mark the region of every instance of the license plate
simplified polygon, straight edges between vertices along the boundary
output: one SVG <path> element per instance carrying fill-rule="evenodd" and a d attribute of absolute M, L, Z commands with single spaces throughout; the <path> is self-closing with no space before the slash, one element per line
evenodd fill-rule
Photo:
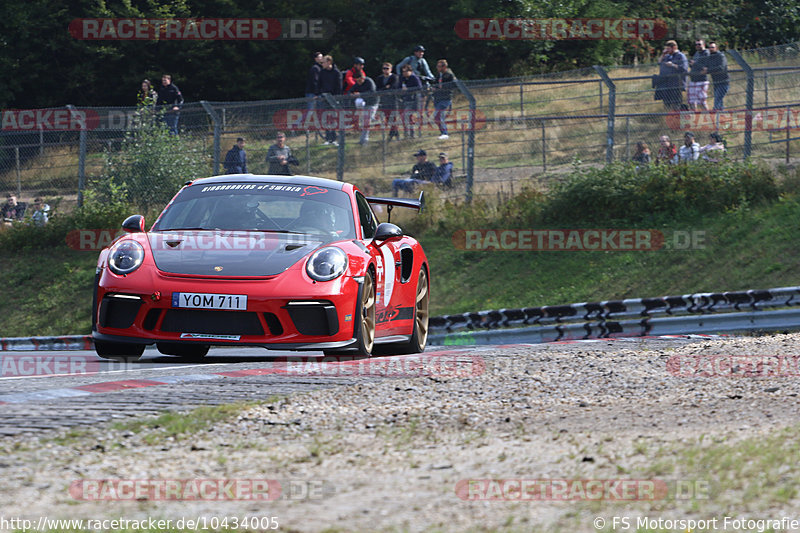
<path fill-rule="evenodd" d="M 247 295 L 218 294 L 202 293 L 172 293 L 172 307 L 203 309 L 238 310 L 247 310 Z"/>

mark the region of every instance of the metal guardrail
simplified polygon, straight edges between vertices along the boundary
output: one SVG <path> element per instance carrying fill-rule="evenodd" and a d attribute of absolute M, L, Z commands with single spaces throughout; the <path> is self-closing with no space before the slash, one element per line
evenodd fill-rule
<path fill-rule="evenodd" d="M 588 339 L 744 332 L 748 333 L 800 329 L 800 286 L 758 290 L 696 293 L 683 295 L 576 303 L 565 305 L 493 310 L 431 317 L 428 341 L 430 345 L 538 343 Z M 83 335 L 69 336 L 0 338 L 0 351 L 57 350 L 91 350 L 91 337 Z"/>
<path fill-rule="evenodd" d="M 535 343 L 571 340 L 682 334 L 747 332 L 800 329 L 800 310 L 791 307 L 800 307 L 800 287 L 783 287 L 774 289 L 688 294 L 684 295 L 577 303 L 568 305 L 505 309 L 431 317 L 429 341 L 431 345 L 456 344 Z"/>

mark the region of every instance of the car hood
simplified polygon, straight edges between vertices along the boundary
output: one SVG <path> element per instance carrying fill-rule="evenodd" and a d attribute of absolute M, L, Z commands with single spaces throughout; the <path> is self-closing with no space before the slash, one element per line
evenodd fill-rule
<path fill-rule="evenodd" d="M 160 271 L 177 274 L 228 277 L 248 277 L 273 276 L 282 273 L 325 242 L 315 235 L 236 231 L 172 231 L 170 232 L 149 232 L 148 239 L 156 265 Z"/>

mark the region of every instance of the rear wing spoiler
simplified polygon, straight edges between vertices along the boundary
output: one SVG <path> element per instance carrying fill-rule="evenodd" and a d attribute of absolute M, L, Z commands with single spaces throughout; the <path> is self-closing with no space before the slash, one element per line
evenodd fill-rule
<path fill-rule="evenodd" d="M 388 197 L 367 197 L 366 200 L 371 204 L 387 205 L 388 217 L 389 222 L 391 218 L 391 211 L 395 206 L 400 207 L 415 209 L 422 213 L 425 204 L 424 191 L 421 191 L 418 200 L 404 198 Z"/>

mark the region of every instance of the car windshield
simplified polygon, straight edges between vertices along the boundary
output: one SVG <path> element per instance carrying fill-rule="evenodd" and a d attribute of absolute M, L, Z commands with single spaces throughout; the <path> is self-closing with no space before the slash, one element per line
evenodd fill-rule
<path fill-rule="evenodd" d="M 355 239 L 354 220 L 349 196 L 342 191 L 316 186 L 305 186 L 288 183 L 252 183 L 232 182 L 228 183 L 201 184 L 185 187 L 166 208 L 153 228 L 154 231 L 211 230 L 285 232 L 314 234 L 333 239 Z"/>

